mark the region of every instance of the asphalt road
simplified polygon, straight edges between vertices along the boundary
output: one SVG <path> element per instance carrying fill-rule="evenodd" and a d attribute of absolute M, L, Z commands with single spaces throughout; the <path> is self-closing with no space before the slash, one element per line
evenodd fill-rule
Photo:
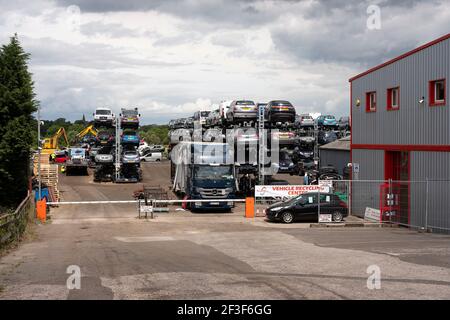
<path fill-rule="evenodd" d="M 63 206 L 52 209 L 52 221 L 45 225 L 37 225 L 32 228 L 31 236 L 18 247 L 0 258 L 0 299 L 271 299 L 450 299 L 450 236 L 419 233 L 397 228 L 344 228 L 310 229 L 308 224 L 297 223 L 290 225 L 266 222 L 263 218 L 245 219 L 240 208 L 229 214 L 194 214 L 176 211 L 166 214 L 160 214 L 153 220 L 139 220 L 134 206 L 103 205 Z M 89 177 L 75 177 L 61 177 L 60 182 L 64 200 L 76 200 L 131 199 L 131 193 L 139 186 L 133 185 L 92 184 Z M 168 186 L 168 164 L 145 164 L 144 182 Z M 72 265 L 79 266 L 81 273 L 81 288 L 69 290 L 66 283 L 69 276 L 66 269 Z M 381 273 L 381 288 L 372 290 L 367 287 L 368 266 L 378 266 Z"/>

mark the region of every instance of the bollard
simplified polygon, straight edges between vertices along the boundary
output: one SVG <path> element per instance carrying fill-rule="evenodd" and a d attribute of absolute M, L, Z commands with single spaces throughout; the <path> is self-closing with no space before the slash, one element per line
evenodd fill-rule
<path fill-rule="evenodd" d="M 36 205 L 37 217 L 41 222 L 45 222 L 46 220 L 46 213 L 47 209 L 46 198 L 41 199 L 43 200 L 37 201 Z"/>
<path fill-rule="evenodd" d="M 252 197 L 247 197 L 245 203 L 245 217 L 248 218 L 254 218 L 255 216 L 254 206 L 255 204 L 254 200 L 256 200 Z"/>

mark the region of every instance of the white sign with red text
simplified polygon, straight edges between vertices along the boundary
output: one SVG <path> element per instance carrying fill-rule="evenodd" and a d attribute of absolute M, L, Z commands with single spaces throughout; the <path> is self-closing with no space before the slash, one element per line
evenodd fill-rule
<path fill-rule="evenodd" d="M 256 185 L 255 188 L 255 197 L 257 198 L 266 197 L 271 198 L 269 197 L 280 198 L 288 198 L 295 197 L 302 194 L 306 193 L 315 192 L 329 192 L 330 188 L 328 186 L 310 185 Z"/>

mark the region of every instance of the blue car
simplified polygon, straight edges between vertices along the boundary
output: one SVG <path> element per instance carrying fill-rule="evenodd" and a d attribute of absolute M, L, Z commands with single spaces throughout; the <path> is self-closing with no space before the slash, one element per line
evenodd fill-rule
<path fill-rule="evenodd" d="M 139 146 L 140 142 L 140 138 L 138 134 L 136 132 L 132 131 L 124 131 L 124 132 L 121 137 L 121 143 L 124 144 L 128 144 L 135 145 Z"/>
<path fill-rule="evenodd" d="M 328 128 L 332 128 L 336 129 L 338 128 L 338 124 L 336 119 L 334 116 L 330 115 L 322 115 L 324 116 L 319 116 L 317 119 L 317 123 L 319 127 Z"/>

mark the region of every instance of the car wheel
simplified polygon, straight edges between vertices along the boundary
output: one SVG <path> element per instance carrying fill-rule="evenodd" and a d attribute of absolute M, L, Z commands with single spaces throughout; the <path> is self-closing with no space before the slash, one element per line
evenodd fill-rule
<path fill-rule="evenodd" d="M 335 222 L 342 222 L 343 220 L 343 216 L 341 212 L 337 211 L 333 212 L 332 216 L 332 220 Z"/>
<path fill-rule="evenodd" d="M 294 218 L 294 217 L 292 213 L 288 211 L 289 212 L 284 212 L 281 217 L 283 222 L 288 224 L 293 222 Z"/>

